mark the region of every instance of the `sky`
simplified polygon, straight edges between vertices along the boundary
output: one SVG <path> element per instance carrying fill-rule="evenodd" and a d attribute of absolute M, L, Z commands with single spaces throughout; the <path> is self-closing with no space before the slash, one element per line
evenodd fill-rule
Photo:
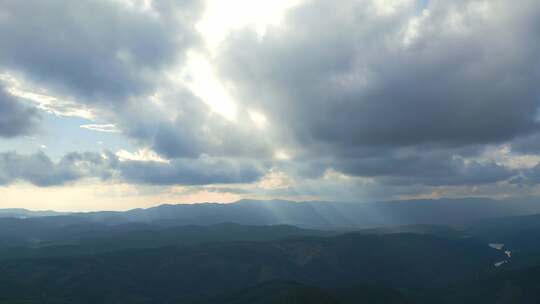
<path fill-rule="evenodd" d="M 244 198 L 365 202 L 421 198 L 472 197 L 502 198 L 540 195 L 540 2 L 533 0 L 417 0 L 227 0 L 26 0 L 0 0 L 0 208 L 54 209 L 63 211 L 120 210 L 170 203 L 231 202 Z"/>

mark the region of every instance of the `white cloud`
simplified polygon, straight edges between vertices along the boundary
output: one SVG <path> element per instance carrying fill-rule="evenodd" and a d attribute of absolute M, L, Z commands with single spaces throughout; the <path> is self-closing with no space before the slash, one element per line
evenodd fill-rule
<path fill-rule="evenodd" d="M 85 119 L 92 120 L 95 118 L 95 114 L 93 110 L 84 105 L 68 99 L 51 95 L 48 91 L 43 88 L 38 88 L 19 77 L 17 77 L 12 74 L 4 72 L 5 73 L 0 73 L 0 82 L 4 83 L 6 87 L 6 91 L 12 95 L 29 102 L 35 105 L 39 109 L 51 114 L 63 117 L 77 117 Z"/>
<path fill-rule="evenodd" d="M 534 167 L 540 163 L 540 155 L 532 154 L 519 154 L 513 153 L 510 144 L 503 144 L 498 146 L 487 148 L 485 152 L 474 160 L 487 162 L 492 161 L 500 165 L 513 169 L 530 169 Z"/>
<path fill-rule="evenodd" d="M 255 111 L 251 110 L 253 111 L 248 111 L 250 118 L 255 124 L 259 129 L 265 129 L 268 123 L 267 119 L 265 115 L 258 111 Z"/>
<path fill-rule="evenodd" d="M 264 35 L 266 28 L 270 25 L 276 25 L 280 23 L 284 16 L 285 12 L 289 9 L 302 3 L 305 0 L 275 0 L 271 1 L 263 0 L 230 0 L 226 1 L 220 0 L 207 0 L 206 5 L 207 9 L 202 19 L 196 26 L 203 36 L 207 45 L 211 51 L 215 51 L 219 45 L 227 36 L 231 31 L 248 26 L 253 26 L 260 36 Z"/>
<path fill-rule="evenodd" d="M 121 129 L 120 131 L 115 124 L 86 124 L 84 125 L 80 125 L 80 128 L 94 131 L 110 133 L 121 133 Z"/>
<path fill-rule="evenodd" d="M 258 187 L 265 190 L 286 189 L 290 187 L 294 184 L 294 180 L 288 175 L 284 172 L 276 169 L 271 169 L 258 183 Z"/>
<path fill-rule="evenodd" d="M 281 149 L 276 151 L 275 150 L 274 157 L 275 159 L 280 160 L 290 160 L 291 158 L 291 156 L 285 150 Z"/>
<path fill-rule="evenodd" d="M 148 148 L 142 148 L 133 153 L 123 149 L 116 152 L 116 156 L 118 157 L 120 161 L 149 161 L 163 163 L 170 163 L 170 161 L 162 157 L 155 152 Z"/>

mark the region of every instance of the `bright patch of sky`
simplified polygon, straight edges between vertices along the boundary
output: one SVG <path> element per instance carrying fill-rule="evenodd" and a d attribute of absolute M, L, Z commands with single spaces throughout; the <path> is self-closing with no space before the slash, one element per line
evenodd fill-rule
<path fill-rule="evenodd" d="M 121 149 L 132 150 L 137 149 L 130 141 L 119 133 L 107 132 L 101 132 L 79 127 L 82 125 L 87 125 L 93 122 L 81 118 L 73 117 L 61 117 L 53 114 L 43 113 L 42 118 L 40 131 L 35 135 L 0 140 L 0 151 L 16 151 L 22 154 L 27 154 L 46 149 L 47 155 L 54 159 L 58 159 L 68 152 L 79 151 L 90 151 L 99 152 L 105 150 L 116 151 Z"/>
<path fill-rule="evenodd" d="M 190 90 L 212 108 L 212 110 L 231 121 L 235 121 L 238 114 L 238 109 L 228 90 L 220 80 L 210 62 L 212 56 L 214 56 L 219 46 L 231 31 L 251 26 L 261 37 L 265 34 L 266 27 L 279 24 L 287 10 L 301 3 L 303 0 L 281 0 L 269 1 L 235 0 L 224 1 L 220 0 L 206 0 L 206 10 L 201 21 L 196 26 L 204 40 L 208 52 L 193 52 L 189 54 L 187 71 L 190 81 L 186 82 Z M 262 112 L 250 112 L 249 115 L 258 127 L 262 129 L 266 126 L 266 120 Z M 241 9 L 230 9 L 232 8 L 243 8 Z"/>

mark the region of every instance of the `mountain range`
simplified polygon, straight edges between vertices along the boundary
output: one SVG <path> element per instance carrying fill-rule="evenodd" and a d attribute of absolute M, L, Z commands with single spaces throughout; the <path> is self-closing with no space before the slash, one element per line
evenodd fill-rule
<path fill-rule="evenodd" d="M 450 200 L 421 200 L 363 204 L 319 202 L 259 201 L 245 200 L 230 204 L 168 205 L 122 212 L 38 212 L 19 209 L 0 209 L 0 303 L 16 304 L 61 303 L 79 304 L 154 303 L 202 304 L 219 303 L 239 304 L 316 303 L 340 304 L 369 303 L 539 303 L 540 299 L 536 282 L 540 279 L 540 212 L 534 200 L 501 201 L 473 198 Z"/>
<path fill-rule="evenodd" d="M 162 226 L 187 225 L 207 225 L 231 222 L 247 225 L 292 225 L 305 228 L 324 229 L 349 229 L 420 224 L 455 225 L 465 225 L 483 219 L 523 215 L 540 213 L 540 202 L 532 198 L 497 200 L 482 198 L 466 198 L 460 199 L 412 200 L 401 201 L 366 203 L 310 202 L 297 202 L 277 200 L 264 201 L 250 200 L 242 200 L 229 204 L 215 203 L 163 205 L 146 209 L 136 209 L 125 211 L 107 211 L 80 213 L 64 213 L 49 211 L 30 211 L 22 209 L 0 209 L 0 217 L 16 217 L 20 218 L 54 216 L 66 216 L 59 222 L 68 221 L 67 217 L 94 222 L 115 224 L 132 222 L 153 224 Z"/>

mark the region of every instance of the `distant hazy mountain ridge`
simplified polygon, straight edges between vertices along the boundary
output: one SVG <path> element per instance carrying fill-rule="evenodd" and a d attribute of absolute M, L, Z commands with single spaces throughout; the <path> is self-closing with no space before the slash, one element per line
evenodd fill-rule
<path fill-rule="evenodd" d="M 275 200 L 269 201 L 243 200 L 229 204 L 210 203 L 194 204 L 163 205 L 146 209 L 135 209 L 123 212 L 107 211 L 80 213 L 57 213 L 49 211 L 37 212 L 20 209 L 0 209 L 0 217 L 31 217 L 67 215 L 95 222 L 116 224 L 129 222 L 150 223 L 165 226 L 183 224 L 209 225 L 230 222 L 248 225 L 272 225 L 281 224 L 320 229 L 367 228 L 371 227 L 421 224 L 464 225 L 482 219 L 540 213 L 540 204 L 536 199 L 506 200 L 495 200 L 480 198 L 460 199 L 417 200 L 369 203 L 302 202 L 295 202 Z"/>

